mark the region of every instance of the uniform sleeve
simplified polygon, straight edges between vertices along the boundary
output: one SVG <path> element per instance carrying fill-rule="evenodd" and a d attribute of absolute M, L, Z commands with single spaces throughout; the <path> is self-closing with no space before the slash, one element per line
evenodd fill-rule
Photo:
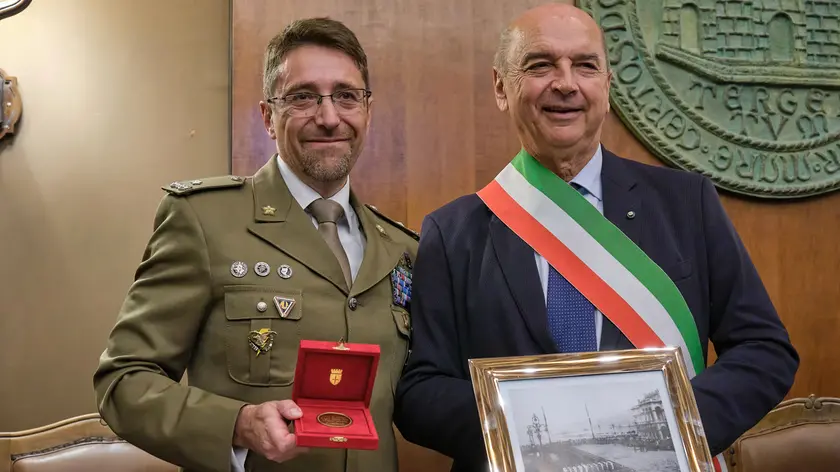
<path fill-rule="evenodd" d="M 759 421 L 785 397 L 792 385 L 799 362 L 799 358 L 746 250 L 728 218 L 710 181 L 705 178 L 702 189 L 703 220 L 708 260 L 711 315 L 710 336 L 718 356 L 715 364 L 691 380 L 710 448 L 713 454 L 721 453 L 740 436 Z"/>
<path fill-rule="evenodd" d="M 231 448 L 235 421 L 244 403 L 180 384 L 194 345 L 210 307 L 213 291 L 206 244 L 200 224 L 187 199 L 167 196 L 160 205 L 155 219 L 154 230 L 101 358 L 93 380 L 99 412 L 116 434 L 140 448 L 164 460 L 183 467 L 212 471 L 226 472 L 231 469 Z"/>

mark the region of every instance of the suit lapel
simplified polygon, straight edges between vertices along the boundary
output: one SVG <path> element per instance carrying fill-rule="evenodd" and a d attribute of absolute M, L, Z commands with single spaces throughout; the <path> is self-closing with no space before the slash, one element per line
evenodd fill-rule
<path fill-rule="evenodd" d="M 631 170 L 626 167 L 621 159 L 608 151 L 603 150 L 602 179 L 604 216 L 615 225 L 629 238 L 636 244 L 641 246 L 641 232 L 644 221 L 644 214 L 641 210 L 641 204 L 639 192 L 634 190 L 636 182 L 631 175 Z M 629 343 L 619 329 L 605 316 L 603 321 L 600 350 L 626 349 Z M 629 217 L 632 211 L 633 218 Z"/>
<path fill-rule="evenodd" d="M 378 283 L 384 278 L 389 276 L 390 272 L 396 267 L 404 250 L 402 246 L 393 241 L 386 231 L 380 231 L 374 215 L 370 210 L 356 200 L 355 195 L 351 193 L 351 204 L 359 218 L 366 240 L 364 255 L 356 278 L 350 292 L 350 296 L 356 296 L 366 291 Z"/>
<path fill-rule="evenodd" d="M 348 289 L 339 263 L 309 217 L 293 198 L 280 174 L 275 155 L 253 176 L 254 210 L 254 220 L 248 227 L 249 231 L 287 254 L 331 282 L 346 294 Z"/>
<path fill-rule="evenodd" d="M 503 274 L 526 326 L 534 340 L 544 353 L 557 353 L 557 348 L 548 331 L 547 314 L 544 295 L 538 273 L 533 249 L 493 214 L 490 221 L 490 237 Z"/>

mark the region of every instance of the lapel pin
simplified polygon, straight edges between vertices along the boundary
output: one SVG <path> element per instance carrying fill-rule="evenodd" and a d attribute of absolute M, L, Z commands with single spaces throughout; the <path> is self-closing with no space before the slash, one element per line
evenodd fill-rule
<path fill-rule="evenodd" d="M 295 304 L 295 300 L 291 298 L 276 296 L 274 298 L 274 303 L 280 315 L 284 319 L 288 317 L 291 311 Z"/>
<path fill-rule="evenodd" d="M 263 214 L 269 216 L 275 216 L 276 210 L 274 207 L 267 205 L 263 207 L 262 208 Z"/>
<path fill-rule="evenodd" d="M 260 276 L 260 277 L 264 277 L 268 275 L 271 271 L 269 264 L 264 262 L 258 262 L 257 264 L 256 262 L 254 269 L 256 274 Z"/>
<path fill-rule="evenodd" d="M 246 263 L 239 261 L 235 261 L 231 266 L 230 272 L 234 277 L 239 278 L 243 278 L 247 273 L 248 267 Z"/>
<path fill-rule="evenodd" d="M 637 214 L 633 211 L 628 211 L 626 215 L 627 218 L 630 219 L 634 219 L 636 215 Z"/>
<path fill-rule="evenodd" d="M 289 279 L 292 275 L 293 273 L 292 269 L 289 265 L 283 264 L 278 269 L 278 274 L 281 278 L 285 279 Z"/>

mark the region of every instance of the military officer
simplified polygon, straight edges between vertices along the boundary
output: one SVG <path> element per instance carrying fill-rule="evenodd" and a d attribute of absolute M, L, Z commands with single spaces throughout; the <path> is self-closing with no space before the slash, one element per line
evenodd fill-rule
<path fill-rule="evenodd" d="M 366 55 L 352 32 L 341 23 L 324 18 L 296 20 L 270 42 L 265 53 L 264 100 L 259 103 L 268 135 L 277 142 L 277 153 L 252 177 L 225 176 L 169 184 L 154 221 L 154 230 L 93 379 L 100 413 L 116 434 L 152 454 L 188 470 L 317 471 L 397 471 L 396 443 L 392 427 L 393 393 L 408 351 L 411 266 L 418 246 L 416 234 L 357 200 L 350 188 L 348 176 L 364 144 L 370 120 L 371 102 Z M 382 350 L 370 407 L 380 441 L 377 451 L 297 448 L 289 422 L 302 414 L 291 399 L 299 342 L 305 339 L 335 341 L 345 338 L 348 342 L 378 344 Z M 188 370 L 189 386 L 179 383 Z"/>

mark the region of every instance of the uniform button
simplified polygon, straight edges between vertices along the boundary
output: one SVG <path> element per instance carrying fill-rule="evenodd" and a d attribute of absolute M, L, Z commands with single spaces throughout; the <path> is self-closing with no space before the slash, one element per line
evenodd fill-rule
<path fill-rule="evenodd" d="M 354 310 L 357 308 L 358 304 L 357 298 L 353 297 L 349 299 L 348 306 L 351 309 L 349 310 Z"/>

